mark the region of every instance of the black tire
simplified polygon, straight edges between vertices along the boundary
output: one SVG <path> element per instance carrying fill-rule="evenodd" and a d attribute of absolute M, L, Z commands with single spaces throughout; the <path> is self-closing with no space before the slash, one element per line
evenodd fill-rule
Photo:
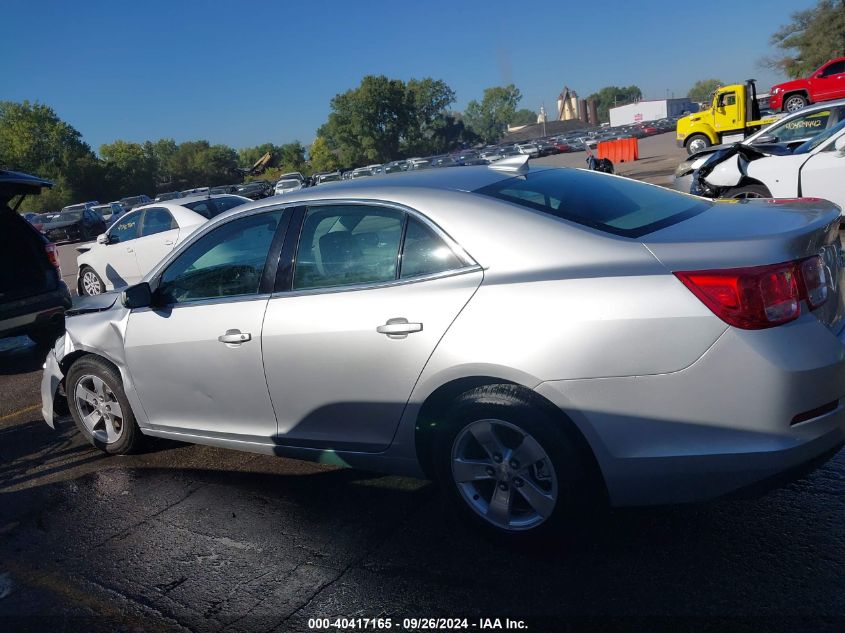
<path fill-rule="evenodd" d="M 106 290 L 104 282 L 94 270 L 94 269 L 89 266 L 84 266 L 80 269 L 79 278 L 79 288 L 78 288 L 80 295 L 91 296 L 102 294 Z M 91 292 L 86 288 L 85 281 L 86 275 L 90 275 L 92 283 L 96 283 L 99 288 L 99 292 Z"/>
<path fill-rule="evenodd" d="M 537 397 L 514 385 L 488 385 L 471 390 L 458 397 L 445 416 L 434 440 L 434 466 L 438 481 L 461 515 L 490 534 L 514 542 L 575 535 L 572 529 L 581 526 L 584 519 L 596 513 L 604 504 L 604 496 L 590 465 L 591 457 L 587 456 L 566 424 Z M 486 464 L 486 475 L 491 475 L 490 468 L 499 469 L 493 479 L 456 483 L 453 466 L 453 458 L 462 456 L 461 446 L 478 440 L 469 430 L 488 420 L 496 421 L 496 435 L 505 442 L 520 446 L 519 432 L 525 433 L 535 440 L 553 466 L 540 466 L 546 459 L 532 461 L 530 466 L 517 464 L 518 471 L 505 465 L 510 457 L 519 453 L 507 452 L 502 461 L 494 463 L 497 455 L 485 450 L 478 442 L 475 448 L 480 460 Z M 531 487 L 557 493 L 553 506 L 539 523 L 505 527 L 498 525 L 490 517 L 493 495 L 499 495 L 503 485 L 509 486 L 509 492 L 500 494 L 514 495 L 507 505 L 509 514 L 522 521 L 521 507 L 535 508 L 524 494 Z M 487 501 L 485 488 L 490 488 L 491 499 Z M 487 506 L 487 517 L 482 514 L 485 502 Z M 499 421 L 514 427 L 499 426 Z"/>
<path fill-rule="evenodd" d="M 689 156 L 704 149 L 711 146 L 712 144 L 707 136 L 702 134 L 694 134 L 685 141 L 685 146 Z"/>
<path fill-rule="evenodd" d="M 767 187 L 761 184 L 752 183 L 738 187 L 731 188 L 724 192 L 721 197 L 732 199 L 768 198 L 772 197 Z"/>
<path fill-rule="evenodd" d="M 63 335 L 65 331 L 64 319 L 62 318 L 60 322 L 47 325 L 30 330 L 27 335 L 38 347 L 51 348 L 59 337 Z"/>
<path fill-rule="evenodd" d="M 782 111 L 787 112 L 795 112 L 802 109 L 808 105 L 808 100 L 804 95 L 796 93 L 789 95 L 783 100 Z"/>
<path fill-rule="evenodd" d="M 143 443 L 143 437 L 137 425 L 130 405 L 124 391 L 119 373 L 113 365 L 102 359 L 92 355 L 82 357 L 73 363 L 68 371 L 65 384 L 69 409 L 78 429 L 92 445 L 109 454 L 130 454 L 140 449 Z M 104 385 L 105 400 L 100 404 L 104 406 L 116 401 L 121 411 L 119 429 L 115 431 L 116 418 L 111 418 L 114 423 L 110 428 L 116 432 L 116 438 L 111 441 L 104 437 L 106 433 L 107 415 L 101 415 L 93 433 L 82 419 L 87 413 L 79 409 L 82 406 L 76 396 L 78 386 L 83 382 L 83 388 L 92 377 L 98 378 Z"/>

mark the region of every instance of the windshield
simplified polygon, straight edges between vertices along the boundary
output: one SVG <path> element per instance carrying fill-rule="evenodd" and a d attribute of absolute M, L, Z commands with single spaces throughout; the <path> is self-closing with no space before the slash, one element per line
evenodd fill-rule
<path fill-rule="evenodd" d="M 81 218 L 82 212 L 81 210 L 77 211 L 71 211 L 63 212 L 53 218 L 52 221 L 58 222 L 77 221 Z"/>
<path fill-rule="evenodd" d="M 552 169 L 503 180 L 474 192 L 490 196 L 606 232 L 627 237 L 638 237 L 689 218 L 711 207 L 711 202 L 677 193 L 660 187 L 647 185 L 626 178 L 611 177 L 593 172 L 568 169 Z"/>
<path fill-rule="evenodd" d="M 284 180 L 277 183 L 276 187 L 284 189 L 299 187 L 302 183 L 298 180 Z"/>
<path fill-rule="evenodd" d="M 845 121 L 842 121 L 830 129 L 822 133 L 800 145 L 794 150 L 793 154 L 803 154 L 814 150 L 840 131 L 845 127 Z"/>

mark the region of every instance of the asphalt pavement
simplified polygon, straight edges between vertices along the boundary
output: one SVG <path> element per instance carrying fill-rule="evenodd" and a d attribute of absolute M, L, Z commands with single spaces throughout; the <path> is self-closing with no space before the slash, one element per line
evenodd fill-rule
<path fill-rule="evenodd" d="M 67 419 L 54 432 L 40 419 L 38 389 L 43 353 L 24 339 L 0 339 L 0 631 L 316 631 L 314 618 L 391 618 L 392 630 L 426 630 L 403 618 L 467 617 L 467 630 L 505 630 L 505 619 L 522 620 L 531 631 L 841 631 L 845 621 L 845 452 L 805 479 L 756 499 L 680 507 L 627 510 L 589 518 L 577 535 L 549 544 L 513 547 L 486 538 L 454 517 L 433 483 L 285 459 L 156 440 L 142 455 L 108 458 L 82 441 Z M 75 278 L 75 244 L 60 248 L 65 278 Z M 501 629 L 484 628 L 485 618 L 501 618 Z"/>

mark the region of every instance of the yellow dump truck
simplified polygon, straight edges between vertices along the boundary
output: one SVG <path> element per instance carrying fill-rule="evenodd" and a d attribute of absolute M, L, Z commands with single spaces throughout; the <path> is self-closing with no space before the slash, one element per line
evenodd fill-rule
<path fill-rule="evenodd" d="M 774 117 L 761 118 L 755 83 L 753 79 L 741 84 L 737 84 L 720 87 L 714 92 L 710 108 L 687 116 L 678 120 L 676 129 L 678 145 L 686 148 L 689 154 L 693 154 L 710 146 L 740 141 L 752 133 L 775 120 Z"/>

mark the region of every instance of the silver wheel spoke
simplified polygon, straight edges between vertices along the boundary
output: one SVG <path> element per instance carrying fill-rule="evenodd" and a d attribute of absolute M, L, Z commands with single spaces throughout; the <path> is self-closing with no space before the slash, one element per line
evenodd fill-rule
<path fill-rule="evenodd" d="M 529 435 L 525 435 L 521 443 L 511 454 L 511 459 L 519 463 L 520 468 L 524 468 L 538 461 L 546 459 L 546 453 L 535 439 Z"/>
<path fill-rule="evenodd" d="M 452 470 L 455 481 L 459 483 L 492 479 L 495 477 L 488 473 L 488 469 L 492 468 L 492 464 L 487 461 L 482 461 L 463 459 L 457 459 L 453 461 Z"/>
<path fill-rule="evenodd" d="M 92 406 L 96 406 L 97 399 L 97 395 L 92 391 L 84 386 L 80 382 L 77 386 L 76 392 L 76 396 L 79 401 L 84 402 Z"/>
<path fill-rule="evenodd" d="M 477 441 L 488 454 L 491 459 L 497 454 L 501 456 L 505 453 L 505 448 L 496 435 L 492 425 L 488 420 L 483 420 L 473 424 L 470 428 L 470 431 Z"/>
<path fill-rule="evenodd" d="M 504 527 L 509 526 L 512 500 L 511 488 L 508 486 L 503 490 L 497 485 L 490 501 L 487 512 L 487 517 L 493 522 Z"/>
<path fill-rule="evenodd" d="M 94 386 L 94 389 L 98 398 L 105 398 L 104 387 L 104 382 L 99 378 L 93 375 L 92 382 Z"/>
<path fill-rule="evenodd" d="M 106 439 L 107 443 L 111 443 L 117 440 L 120 434 L 114 429 L 113 422 L 108 415 L 104 419 L 104 430 L 106 435 Z"/>
<path fill-rule="evenodd" d="M 525 478 L 521 487 L 515 488 L 521 495 L 538 514 L 544 518 L 548 518 L 554 509 L 555 501 L 554 497 L 539 488 L 531 481 Z"/>
<path fill-rule="evenodd" d="M 88 430 L 93 433 L 95 432 L 95 428 L 97 424 L 101 422 L 102 418 L 98 411 L 93 411 L 89 414 L 83 416 L 83 423 Z"/>
<path fill-rule="evenodd" d="M 119 404 L 115 399 L 111 401 L 107 401 L 108 408 L 107 409 L 110 415 L 122 421 L 123 419 L 122 410 Z"/>

